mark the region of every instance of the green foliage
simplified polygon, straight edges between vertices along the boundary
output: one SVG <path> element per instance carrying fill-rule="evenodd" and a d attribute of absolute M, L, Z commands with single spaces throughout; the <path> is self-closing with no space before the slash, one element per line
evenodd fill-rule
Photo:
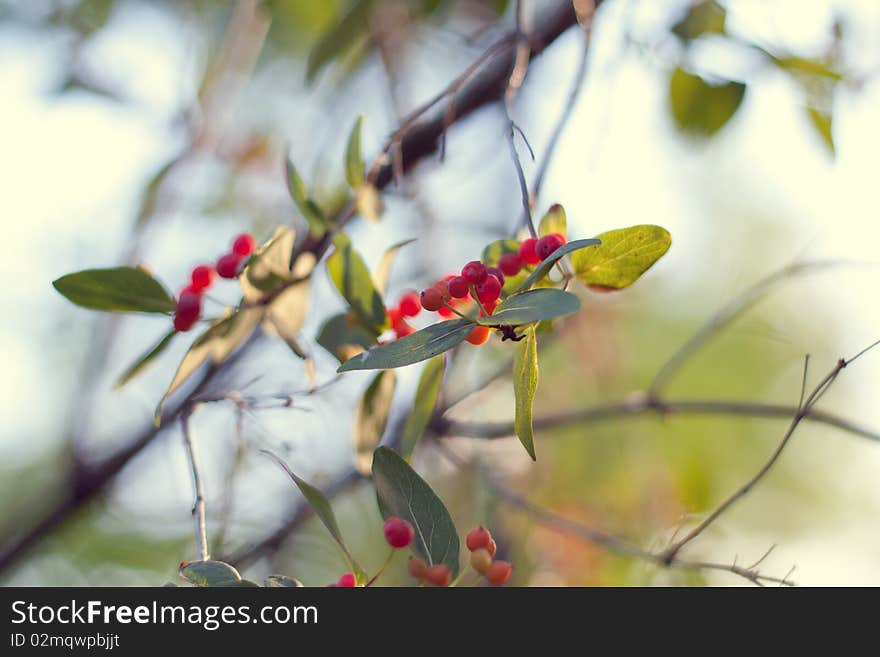
<path fill-rule="evenodd" d="M 716 0 L 702 0 L 689 7 L 687 13 L 671 29 L 672 33 L 686 41 L 695 39 L 706 34 L 721 34 L 725 33 L 726 11 Z"/>
<path fill-rule="evenodd" d="M 603 243 L 595 249 L 580 251 L 573 256 L 572 260 L 577 277 L 584 284 L 603 288 L 620 289 L 631 285 L 661 257 L 666 253 L 671 244 L 671 238 L 668 232 L 661 227 L 652 225 L 640 225 L 627 228 L 612 230 L 598 236 Z"/>
<path fill-rule="evenodd" d="M 317 74 L 323 67 L 349 50 L 366 36 L 369 26 L 369 18 L 375 0 L 357 0 L 345 16 L 322 35 L 309 54 L 307 65 L 307 81 L 312 82 Z"/>
<path fill-rule="evenodd" d="M 116 385 L 118 387 L 122 387 L 146 368 L 150 362 L 160 355 L 170 343 L 173 338 L 177 335 L 177 331 L 172 330 L 167 333 L 153 346 L 145 353 L 138 358 L 118 379 Z"/>
<path fill-rule="evenodd" d="M 268 588 L 296 588 L 303 587 L 303 585 L 299 580 L 281 575 L 268 575 L 265 580 L 265 586 Z"/>
<path fill-rule="evenodd" d="M 336 357 L 342 363 L 366 349 L 376 345 L 376 336 L 374 332 L 366 329 L 352 314 L 344 313 L 332 317 L 325 322 L 317 337 L 317 343 Z"/>
<path fill-rule="evenodd" d="M 680 68 L 676 68 L 670 77 L 669 90 L 670 107 L 676 124 L 682 131 L 695 136 L 711 136 L 720 130 L 732 117 L 741 105 L 746 89 L 746 84 L 730 81 L 716 85 L 710 84 L 698 76 L 689 73 Z"/>
<path fill-rule="evenodd" d="M 531 272 L 531 274 L 521 282 L 516 290 L 518 292 L 530 289 L 543 280 L 549 273 L 553 267 L 562 257 L 588 247 L 600 245 L 602 240 L 595 238 L 584 239 L 576 240 L 567 243 L 555 251 Z"/>
<path fill-rule="evenodd" d="M 349 239 L 340 232 L 334 239 L 335 251 L 327 260 L 327 269 L 333 283 L 365 327 L 371 330 L 378 335 L 387 328 L 387 313 L 381 296 L 375 287 L 368 268 L 360 254 L 353 248 Z"/>
<path fill-rule="evenodd" d="M 385 431 L 393 399 L 396 383 L 396 376 L 393 370 L 382 370 L 374 378 L 361 398 L 356 411 L 354 428 L 355 464 L 361 474 L 368 475 L 371 469 L 373 451 L 379 443 Z"/>
<path fill-rule="evenodd" d="M 473 328 L 474 322 L 463 319 L 455 319 L 434 324 L 407 336 L 384 345 L 367 350 L 343 363 L 337 371 L 342 372 L 358 370 L 385 369 L 401 367 L 432 358 L 454 347 L 465 339 Z"/>
<path fill-rule="evenodd" d="M 401 248 L 415 242 L 416 238 L 410 238 L 394 244 L 386 250 L 382 257 L 373 274 L 374 285 L 381 295 L 386 294 L 391 269 L 398 253 Z"/>
<path fill-rule="evenodd" d="M 172 296 L 159 282 L 143 269 L 138 267 L 120 267 L 116 268 L 85 270 L 63 276 L 52 282 L 55 289 L 73 303 L 89 309 L 105 311 L 157 313 L 164 314 L 174 312 L 176 305 Z"/>
<path fill-rule="evenodd" d="M 305 184 L 290 159 L 286 161 L 288 189 L 291 197 L 309 227 L 310 231 L 313 235 L 323 235 L 329 227 L 329 223 L 320 207 L 309 195 Z"/>
<path fill-rule="evenodd" d="M 498 306 L 493 315 L 476 319 L 478 323 L 489 326 L 500 325 L 506 325 L 517 326 L 554 318 L 574 313 L 580 308 L 580 301 L 575 295 L 555 288 L 541 288 L 510 296 Z"/>
<path fill-rule="evenodd" d="M 517 253 L 520 244 L 519 240 L 508 239 L 494 241 L 485 247 L 480 260 L 488 266 L 497 266 L 499 260 L 501 256 L 507 253 Z M 506 277 L 503 289 L 504 293 L 511 294 L 526 280 L 529 271 L 524 268 L 518 275 Z"/>
<path fill-rule="evenodd" d="M 269 457 L 281 467 L 298 488 L 309 504 L 316 515 L 328 531 L 339 547 L 356 576 L 360 579 L 364 579 L 364 571 L 353 558 L 343 539 L 332 508 L 328 500 L 318 489 L 296 475 L 287 465 L 284 461 L 274 454 L 265 450 L 260 451 Z"/>
<path fill-rule="evenodd" d="M 414 552 L 431 564 L 442 564 L 448 566 L 455 578 L 459 569 L 459 538 L 453 520 L 443 503 L 430 487 L 396 451 L 386 447 L 379 447 L 374 454 L 372 470 L 379 508 L 383 518 L 398 517 L 411 523 L 415 531 L 415 537 L 412 546 Z"/>
<path fill-rule="evenodd" d="M 404 458 L 409 459 L 427 427 L 433 413 L 438 398 L 446 367 L 446 359 L 442 354 L 428 361 L 422 371 L 413 402 L 413 407 L 404 426 L 401 444 L 401 453 Z"/>
<path fill-rule="evenodd" d="M 349 184 L 353 188 L 357 188 L 364 184 L 365 178 L 365 164 L 362 157 L 361 150 L 361 133 L 363 117 L 359 115 L 350 133 L 347 144 L 345 158 L 345 168 L 346 178 Z"/>
<path fill-rule="evenodd" d="M 290 263 L 295 237 L 293 229 L 285 227 L 280 227 L 269 241 L 262 245 L 251 255 L 239 277 L 244 293 L 245 299 L 249 301 L 255 301 L 263 297 L 265 293 L 270 293 L 287 284 L 293 280 L 290 270 Z"/>
<path fill-rule="evenodd" d="M 833 158 L 836 152 L 832 129 L 833 118 L 831 113 L 812 107 L 808 107 L 807 111 L 810 122 L 830 154 Z"/>
<path fill-rule="evenodd" d="M 207 560 L 205 561 L 185 562 L 180 566 L 179 574 L 182 578 L 199 587 L 210 587 L 227 586 L 240 582 L 242 578 L 236 569 L 230 565 L 219 561 Z"/>
<path fill-rule="evenodd" d="M 513 379 L 515 398 L 515 418 L 514 423 L 515 433 L 534 462 L 536 458 L 532 420 L 533 403 L 538 381 L 537 341 L 534 328 L 530 328 L 524 333 L 525 337 L 519 344 L 513 367 Z"/>
<path fill-rule="evenodd" d="M 540 221 L 538 231 L 539 236 L 544 236 L 556 233 L 567 236 L 567 222 L 565 210 L 562 205 L 554 203 Z"/>

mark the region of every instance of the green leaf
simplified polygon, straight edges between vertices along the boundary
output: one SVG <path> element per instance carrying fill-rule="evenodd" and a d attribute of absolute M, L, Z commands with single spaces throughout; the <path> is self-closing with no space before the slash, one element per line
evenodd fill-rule
<path fill-rule="evenodd" d="M 437 323 L 395 341 L 367 350 L 343 363 L 337 371 L 342 372 L 357 370 L 386 369 L 401 367 L 432 358 L 454 347 L 465 339 L 473 329 L 474 322 L 463 319 L 456 319 Z"/>
<path fill-rule="evenodd" d="M 835 146 L 833 138 L 832 125 L 833 118 L 831 113 L 812 107 L 807 108 L 809 118 L 813 127 L 820 137 L 832 157 L 835 155 Z"/>
<path fill-rule="evenodd" d="M 373 0 L 358 0 L 352 7 L 348 14 L 339 22 L 322 35 L 309 54 L 307 65 L 307 81 L 311 83 L 319 71 L 328 63 L 342 54 L 363 37 L 367 35 L 369 24 L 369 19 L 373 3 Z"/>
<path fill-rule="evenodd" d="M 326 497 L 315 487 L 311 485 L 293 473 L 284 461 L 274 454 L 266 450 L 260 451 L 277 463 L 295 484 L 306 499 L 314 512 L 336 542 L 356 576 L 363 577 L 364 571 L 357 563 L 352 556 L 344 542 L 332 508 Z"/>
<path fill-rule="evenodd" d="M 705 34 L 721 34 L 725 33 L 726 10 L 714 0 L 703 0 L 691 6 L 683 18 L 671 28 L 671 32 L 684 40 L 690 40 L 695 39 Z"/>
<path fill-rule="evenodd" d="M 329 224 L 322 210 L 313 199 L 309 197 L 305 184 L 289 158 L 286 163 L 288 188 L 290 195 L 309 227 L 311 233 L 318 236 L 324 234 L 328 228 Z"/>
<path fill-rule="evenodd" d="M 676 124 L 684 132 L 698 136 L 711 136 L 723 127 L 732 117 L 741 105 L 746 89 L 746 84 L 731 81 L 717 85 L 710 84 L 700 77 L 686 72 L 680 68 L 676 68 L 670 78 L 669 94 L 671 111 Z"/>
<path fill-rule="evenodd" d="M 209 587 L 225 585 L 233 581 L 240 581 L 241 577 L 237 570 L 227 563 L 211 560 L 182 563 L 179 572 L 180 576 L 194 585 L 202 587 Z"/>
<path fill-rule="evenodd" d="M 332 317 L 325 322 L 317 338 L 317 343 L 336 357 L 342 363 L 376 344 L 376 337 L 375 333 L 363 327 L 355 316 L 343 313 Z"/>
<path fill-rule="evenodd" d="M 172 340 L 177 334 L 177 330 L 171 330 L 166 334 L 152 347 L 147 352 L 142 355 L 121 375 L 117 381 L 116 386 L 118 388 L 123 386 L 146 368 L 149 363 L 162 353 Z"/>
<path fill-rule="evenodd" d="M 60 277 L 52 283 L 56 290 L 72 302 L 80 306 L 96 310 L 124 312 L 173 313 L 176 307 L 175 301 L 168 291 L 155 279 L 143 269 L 138 267 L 120 267 L 116 268 L 85 270 Z"/>
<path fill-rule="evenodd" d="M 564 236 L 567 236 L 567 227 L 566 214 L 562 205 L 554 203 L 540 221 L 538 233 L 542 236 L 558 233 Z"/>
<path fill-rule="evenodd" d="M 367 388 L 358 405 L 355 416 L 354 431 L 355 460 L 356 468 L 362 475 L 368 475 L 371 471 L 373 451 L 378 445 L 385 431 L 393 399 L 396 383 L 396 376 L 393 370 L 381 370 Z"/>
<path fill-rule="evenodd" d="M 335 249 L 332 255 L 328 258 L 327 265 L 328 272 L 334 284 L 364 325 L 378 335 L 387 327 L 387 314 L 382 298 L 374 286 L 370 272 L 360 254 L 352 247 L 349 239 L 340 232 L 334 239 Z"/>
<path fill-rule="evenodd" d="M 415 538 L 412 544 L 412 550 L 431 565 L 440 564 L 447 565 L 455 578 L 459 569 L 459 537 L 453 521 L 443 503 L 430 487 L 411 467 L 403 458 L 390 448 L 380 446 L 374 454 L 372 470 L 379 508 L 383 518 L 398 517 L 411 523 L 415 531 Z"/>
<path fill-rule="evenodd" d="M 346 149 L 345 160 L 345 168 L 346 178 L 350 186 L 354 189 L 359 188 L 365 182 L 365 164 L 362 157 L 361 150 L 361 132 L 363 121 L 363 117 L 359 115 L 349 135 Z"/>
<path fill-rule="evenodd" d="M 821 61 L 813 59 L 808 59 L 792 56 L 787 56 L 779 57 L 764 51 L 765 53 L 776 66 L 782 69 L 791 75 L 812 78 L 818 78 L 833 82 L 837 82 L 842 80 L 844 76 L 839 72 L 834 70 Z"/>
<path fill-rule="evenodd" d="M 488 266 L 496 266 L 501 256 L 507 253 L 517 253 L 519 248 L 519 241 L 510 239 L 493 241 L 485 247 L 482 253 L 481 261 Z"/>
<path fill-rule="evenodd" d="M 520 292 L 529 289 L 534 286 L 547 276 L 555 264 L 563 257 L 578 250 L 593 246 L 597 246 L 601 244 L 601 240 L 597 238 L 590 238 L 586 239 L 575 240 L 567 243 L 555 251 L 537 266 L 532 273 L 519 284 L 515 291 Z"/>
<path fill-rule="evenodd" d="M 242 287 L 245 300 L 252 302 L 260 300 L 268 293 L 276 290 L 292 280 L 290 265 L 295 238 L 295 231 L 288 227 L 279 227 L 272 238 L 259 247 L 248 260 L 246 265 L 239 276 L 239 281 Z"/>
<path fill-rule="evenodd" d="M 532 420 L 532 413 L 533 401 L 538 381 L 537 341 L 534 328 L 530 328 L 524 333 L 525 337 L 519 344 L 518 350 L 514 361 L 513 378 L 515 398 L 515 417 L 514 424 L 516 435 L 534 462 L 536 458 Z"/>
<path fill-rule="evenodd" d="M 580 309 L 580 301 L 578 297 L 568 292 L 553 288 L 539 288 L 514 295 L 508 298 L 499 305 L 491 316 L 477 318 L 477 322 L 486 326 L 504 325 L 517 326 L 554 318 L 574 313 Z"/>
<path fill-rule="evenodd" d="M 403 247 L 416 241 L 416 238 L 412 238 L 398 242 L 386 250 L 381 259 L 373 274 L 374 285 L 379 293 L 384 296 L 387 290 L 387 287 L 390 276 L 390 272 L 399 250 Z"/>
<path fill-rule="evenodd" d="M 413 402 L 413 407 L 404 426 L 401 444 L 401 454 L 405 459 L 409 459 L 428 425 L 433 413 L 439 394 L 446 366 L 444 355 L 439 355 L 428 361 L 422 371 Z"/>
<path fill-rule="evenodd" d="M 666 253 L 671 244 L 671 238 L 668 232 L 661 227 L 652 225 L 641 225 L 611 231 L 598 235 L 603 244 L 595 249 L 577 253 L 572 260 L 577 277 L 583 284 L 615 289 L 624 288 L 632 284 L 660 258 Z"/>
<path fill-rule="evenodd" d="M 281 575 L 269 575 L 265 580 L 265 586 L 269 588 L 285 588 L 290 587 L 294 588 L 303 587 L 303 584 L 298 580 Z"/>

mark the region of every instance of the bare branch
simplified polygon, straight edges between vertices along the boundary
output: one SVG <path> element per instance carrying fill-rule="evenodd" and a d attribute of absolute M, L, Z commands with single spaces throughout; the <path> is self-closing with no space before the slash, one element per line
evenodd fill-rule
<path fill-rule="evenodd" d="M 191 408 L 187 408 L 181 415 L 180 419 L 187 455 L 191 468 L 195 498 L 192 512 L 195 519 L 196 537 L 200 560 L 204 561 L 209 558 L 206 520 L 206 507 L 205 494 L 196 450 L 189 426 L 189 421 L 191 414 Z"/>

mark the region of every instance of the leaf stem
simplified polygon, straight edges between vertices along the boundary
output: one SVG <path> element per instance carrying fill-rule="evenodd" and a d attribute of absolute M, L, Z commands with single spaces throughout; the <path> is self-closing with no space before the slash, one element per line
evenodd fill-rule
<path fill-rule="evenodd" d="M 443 305 L 452 312 L 462 318 L 471 322 L 474 322 L 473 318 L 467 316 L 456 309 L 448 303 L 444 301 Z"/>
<path fill-rule="evenodd" d="M 392 547 L 385 561 L 379 569 L 373 576 L 365 585 L 365 587 L 370 587 L 383 573 L 387 567 L 390 563 L 393 558 L 395 551 Z"/>

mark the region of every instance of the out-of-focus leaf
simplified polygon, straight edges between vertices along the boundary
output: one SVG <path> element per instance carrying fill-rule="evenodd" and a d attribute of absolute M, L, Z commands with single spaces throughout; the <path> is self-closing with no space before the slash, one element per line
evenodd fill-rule
<path fill-rule="evenodd" d="M 540 222 L 538 231 L 540 236 L 550 235 L 557 232 L 563 236 L 567 236 L 567 227 L 566 214 L 564 208 L 559 204 L 554 204 L 549 209 Z"/>
<path fill-rule="evenodd" d="M 733 116 L 741 105 L 746 89 L 746 84 L 731 81 L 716 85 L 710 84 L 698 76 L 688 73 L 680 68 L 676 68 L 670 77 L 669 95 L 671 112 L 677 126 L 683 131 L 692 135 L 711 136 L 723 127 Z"/>
<path fill-rule="evenodd" d="M 253 332 L 263 319 L 264 307 L 248 307 L 237 310 L 229 310 L 227 315 L 216 322 L 195 340 L 180 364 L 168 388 L 157 405 L 154 416 L 155 424 L 159 426 L 163 406 L 168 397 L 175 391 L 210 358 L 213 364 L 219 364 L 235 351 Z"/>
<path fill-rule="evenodd" d="M 340 21 L 323 34 L 310 52 L 307 64 L 307 81 L 311 83 L 319 71 L 328 63 L 341 55 L 369 32 L 369 19 L 373 4 L 373 0 L 357 0 L 346 15 Z"/>
<path fill-rule="evenodd" d="M 286 162 L 288 189 L 293 200 L 308 225 L 311 235 L 321 235 L 325 233 L 329 225 L 324 213 L 315 201 L 309 195 L 304 182 L 290 159 Z"/>
<path fill-rule="evenodd" d="M 356 576 L 363 577 L 364 572 L 354 559 L 344 542 L 340 530 L 330 503 L 321 491 L 296 475 L 283 460 L 271 452 L 265 450 L 261 450 L 263 454 L 269 457 L 281 467 L 298 488 L 309 504 L 316 515 L 334 539 L 346 558 L 349 565 Z"/>
<path fill-rule="evenodd" d="M 383 296 L 386 294 L 391 269 L 399 250 L 403 247 L 415 241 L 415 237 L 397 243 L 388 248 L 383 255 L 373 274 L 373 278 L 374 284 L 378 292 Z"/>
<path fill-rule="evenodd" d="M 242 287 L 244 299 L 249 302 L 254 302 L 263 298 L 265 294 L 274 291 L 291 280 L 290 263 L 295 237 L 295 231 L 288 227 L 279 227 L 273 237 L 258 248 L 248 260 L 246 265 L 239 276 L 239 281 Z"/>
<path fill-rule="evenodd" d="M 833 118 L 830 113 L 813 107 L 808 107 L 807 110 L 811 124 L 822 140 L 823 143 L 827 148 L 832 158 L 835 154 L 835 146 L 833 137 L 832 126 Z"/>
<path fill-rule="evenodd" d="M 274 333 L 283 339 L 299 358 L 306 358 L 305 351 L 299 346 L 298 335 L 307 315 L 309 298 L 310 283 L 307 279 L 292 285 L 279 294 L 266 308 L 264 327 L 270 335 Z"/>
<path fill-rule="evenodd" d="M 240 581 L 241 577 L 237 570 L 227 563 L 211 560 L 182 563 L 179 572 L 180 576 L 184 579 L 197 586 L 206 587 L 221 586 L 233 581 Z"/>
<path fill-rule="evenodd" d="M 379 221 L 383 208 L 380 193 L 376 187 L 368 183 L 364 183 L 355 189 L 356 203 L 357 210 L 359 214 L 369 221 L 374 223 Z"/>
<path fill-rule="evenodd" d="M 393 370 L 383 370 L 376 375 L 361 398 L 356 411 L 354 429 L 355 464 L 358 471 L 363 475 L 369 475 L 372 464 L 373 451 L 378 445 L 385 431 L 393 399 L 396 383 L 396 376 Z"/>
<path fill-rule="evenodd" d="M 401 443 L 401 455 L 408 460 L 414 451 L 428 425 L 434 410 L 439 394 L 446 366 L 445 358 L 442 354 L 428 361 L 422 371 L 413 402 L 413 406 L 404 426 Z"/>
<path fill-rule="evenodd" d="M 349 239 L 344 234 L 338 233 L 334 240 L 335 249 L 332 255 L 328 258 L 327 267 L 331 280 L 363 324 L 377 335 L 387 328 L 387 313 L 381 297 L 374 285 L 370 272 L 360 254 L 353 248 Z"/>
<path fill-rule="evenodd" d="M 379 508 L 383 518 L 396 517 L 406 520 L 414 527 L 415 535 L 412 545 L 413 551 L 430 564 L 442 564 L 447 566 L 455 578 L 459 569 L 459 537 L 453 521 L 442 501 L 427 484 L 400 455 L 390 448 L 379 447 L 373 457 L 373 476 Z"/>
<path fill-rule="evenodd" d="M 268 575 L 265 581 L 265 586 L 269 588 L 280 588 L 295 587 L 293 588 L 303 587 L 303 584 L 299 580 L 281 575 Z"/>
<path fill-rule="evenodd" d="M 493 241 L 485 247 L 482 253 L 481 261 L 488 266 L 497 266 L 499 260 L 501 256 L 507 253 L 518 253 L 519 241 L 510 239 Z M 515 291 L 525 280 L 529 273 L 527 269 L 523 268 L 521 272 L 514 276 L 506 276 L 503 288 L 504 293 L 509 294 Z"/>
<path fill-rule="evenodd" d="M 358 370 L 387 369 L 401 367 L 432 358 L 454 347 L 465 339 L 473 328 L 474 322 L 463 319 L 456 319 L 437 323 L 390 343 L 367 350 L 342 364 L 337 371 L 342 372 Z"/>
<path fill-rule="evenodd" d="M 580 301 L 575 295 L 555 288 L 540 288 L 513 295 L 498 305 L 494 312 L 491 316 L 477 318 L 477 322 L 484 325 L 506 325 L 517 326 L 554 318 L 574 313 L 580 309 Z"/>
<path fill-rule="evenodd" d="M 374 333 L 361 325 L 357 318 L 350 314 L 340 314 L 332 317 L 325 322 L 317 338 L 317 343 L 332 354 L 342 363 L 376 344 L 376 337 Z"/>
<path fill-rule="evenodd" d="M 534 328 L 530 328 L 525 333 L 525 338 L 519 344 L 517 353 L 514 361 L 513 380 L 515 396 L 515 417 L 514 424 L 516 435 L 534 462 L 536 458 L 532 421 L 532 413 L 533 401 L 538 381 L 538 367 L 536 337 Z"/>
<path fill-rule="evenodd" d="M 725 33 L 726 10 L 714 0 L 703 0 L 690 6 L 687 12 L 678 23 L 673 26 L 671 32 L 684 40 L 692 40 L 709 33 L 720 34 Z"/>
<path fill-rule="evenodd" d="M 517 292 L 527 290 L 539 283 L 547 276 L 553 267 L 562 257 L 588 247 L 593 247 L 601 244 L 601 240 L 597 238 L 588 238 L 569 242 L 560 247 L 538 265 L 519 285 L 516 289 Z"/>
<path fill-rule="evenodd" d="M 821 78 L 832 82 L 836 82 L 843 79 L 843 75 L 825 63 L 819 60 L 790 56 L 779 57 L 768 53 L 771 61 L 778 67 L 791 75 Z"/>
<path fill-rule="evenodd" d="M 596 248 L 578 252 L 572 259 L 576 275 L 581 282 L 587 285 L 616 289 L 624 288 L 632 284 L 660 258 L 666 253 L 671 244 L 671 235 L 662 227 L 651 225 L 640 225 L 627 228 L 612 230 L 598 236 L 603 243 Z"/>
<path fill-rule="evenodd" d="M 159 313 L 164 314 L 174 312 L 176 305 L 171 295 L 159 282 L 143 269 L 138 267 L 118 267 L 114 268 L 86 270 L 65 275 L 52 282 L 55 289 L 73 303 L 86 308 L 105 311 Z"/>
<path fill-rule="evenodd" d="M 174 329 L 166 334 L 152 347 L 135 361 L 117 380 L 116 387 L 122 387 L 141 372 L 158 356 L 163 352 L 177 333 Z"/>
<path fill-rule="evenodd" d="M 351 187 L 355 189 L 363 185 L 365 178 L 365 165 L 361 151 L 361 133 L 363 121 L 363 117 L 359 115 L 349 135 L 346 149 L 345 160 L 345 169 L 346 179 Z"/>

